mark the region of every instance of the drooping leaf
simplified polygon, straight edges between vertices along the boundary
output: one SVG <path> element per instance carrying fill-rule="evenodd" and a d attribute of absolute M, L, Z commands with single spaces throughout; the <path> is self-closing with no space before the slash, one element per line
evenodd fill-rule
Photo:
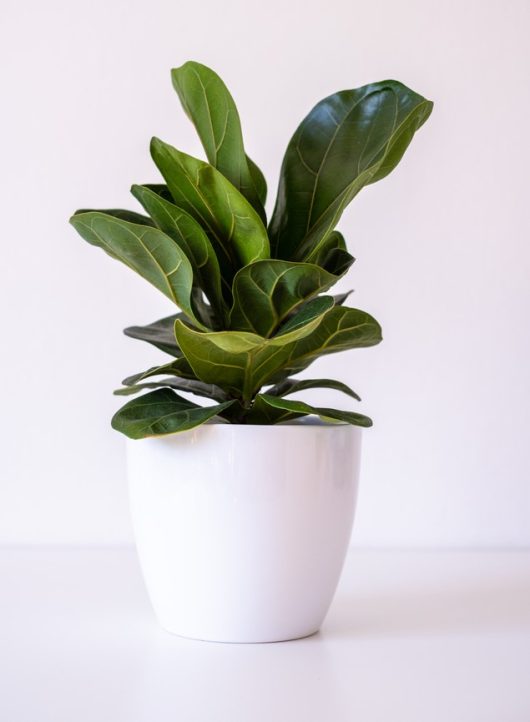
<path fill-rule="evenodd" d="M 263 400 L 262 394 L 258 394 L 255 398 L 250 409 L 245 413 L 244 420 L 245 424 L 263 425 L 276 424 L 289 422 L 308 414 L 304 412 L 298 412 L 275 407 Z"/>
<path fill-rule="evenodd" d="M 340 391 L 359 401 L 362 401 L 358 394 L 347 385 L 341 382 L 329 379 L 291 379 L 289 378 L 266 391 L 268 395 L 282 397 L 308 389 L 317 388 L 327 388 Z"/>
<path fill-rule="evenodd" d="M 289 315 L 304 302 L 329 288 L 339 280 L 340 276 L 332 274 L 315 264 L 297 263 L 272 259 L 267 259 L 247 265 L 236 274 L 233 284 L 233 304 L 230 314 L 230 328 L 237 330 L 248 331 L 267 337 L 273 334 Z"/>
<path fill-rule="evenodd" d="M 105 250 L 131 268 L 161 291 L 179 307 L 195 325 L 201 328 L 206 328 L 197 318 L 192 308 L 191 297 L 193 282 L 193 271 L 191 265 L 183 251 L 165 234 L 158 229 L 133 223 L 99 212 L 76 213 L 69 221 L 86 241 Z"/>
<path fill-rule="evenodd" d="M 233 272 L 242 266 L 270 255 L 269 241 L 266 229 L 257 213 L 236 188 L 218 171 L 211 165 L 179 151 L 155 138 L 151 141 L 151 153 L 154 161 L 165 179 L 176 205 L 194 217 L 206 231 L 216 247 L 223 272 L 232 268 Z"/>
<path fill-rule="evenodd" d="M 260 195 L 263 191 L 260 179 L 256 178 L 251 170 L 245 153 L 239 115 L 234 100 L 221 78 L 211 69 L 197 62 L 191 61 L 171 71 L 173 85 L 189 118 L 193 123 L 198 133 L 210 164 L 219 170 L 246 198 L 265 222 L 265 215 Z"/>
<path fill-rule="evenodd" d="M 215 416 L 234 402 L 230 401 L 208 407 L 201 407 L 183 398 L 168 388 L 153 391 L 131 401 L 124 405 L 112 418 L 112 427 L 132 439 L 139 439 L 151 436 L 165 435 L 188 430 L 204 423 Z"/>
<path fill-rule="evenodd" d="M 304 303 L 302 307 L 293 314 L 281 328 L 276 335 L 278 337 L 304 326 L 310 321 L 317 317 L 321 317 L 324 312 L 332 308 L 334 304 L 333 297 L 325 295 L 314 298 Z"/>
<path fill-rule="evenodd" d="M 309 415 L 310 414 L 319 416 L 322 420 L 341 421 L 353 425 L 364 427 L 368 427 L 372 426 L 372 421 L 369 417 L 357 413 L 321 407 L 314 407 L 300 401 L 294 401 L 266 394 L 261 394 L 261 399 L 266 403 L 277 409 L 282 409 L 286 411 Z"/>
<path fill-rule="evenodd" d="M 181 357 L 182 353 L 177 344 L 174 333 L 174 326 L 177 318 L 184 318 L 183 314 L 176 314 L 163 318 L 145 326 L 133 326 L 125 328 L 122 332 L 128 337 L 148 342 L 163 351 L 176 357 Z"/>
<path fill-rule="evenodd" d="M 197 378 L 207 383 L 212 383 L 219 386 L 233 395 L 246 401 L 250 401 L 268 377 L 289 360 L 289 352 L 297 341 L 313 331 L 322 320 L 322 316 L 314 319 L 302 327 L 280 337 L 266 338 L 247 332 L 232 331 L 197 333 L 177 319 L 175 325 L 175 333 L 178 343 Z"/>
<path fill-rule="evenodd" d="M 142 372 L 140 372 L 123 379 L 122 384 L 126 386 L 131 386 L 150 378 L 167 374 L 180 378 L 196 380 L 196 377 L 186 358 L 182 356 L 166 364 L 152 367 Z"/>
<path fill-rule="evenodd" d="M 195 379 L 175 378 L 165 378 L 158 381 L 128 385 L 114 391 L 114 395 L 121 395 L 126 396 L 135 394 L 147 389 L 169 388 L 190 393 L 217 401 L 221 403 L 229 400 L 227 394 L 218 387 L 211 384 L 206 384 Z"/>
<path fill-rule="evenodd" d="M 131 191 L 134 196 L 143 206 L 161 231 L 165 233 L 175 241 L 187 256 L 193 268 L 195 282 L 205 293 L 219 318 L 223 320 L 225 313 L 221 287 L 221 277 L 218 259 L 212 245 L 205 232 L 196 220 L 184 211 L 144 186 L 133 185 Z"/>
<path fill-rule="evenodd" d="M 282 165 L 277 201 L 270 226 L 270 233 L 273 257 L 313 261 L 318 255 L 346 206 L 363 187 L 384 177 L 398 164 L 417 129 L 426 121 L 432 111 L 432 103 L 398 82 L 391 80 L 333 94 L 317 104 L 299 126 L 289 144 Z"/>

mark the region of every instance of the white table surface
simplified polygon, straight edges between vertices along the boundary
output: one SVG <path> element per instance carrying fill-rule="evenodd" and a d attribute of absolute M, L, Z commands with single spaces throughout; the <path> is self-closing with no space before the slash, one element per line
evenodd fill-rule
<path fill-rule="evenodd" d="M 130 549 L 0 549 L 0 721 L 5 722 L 229 722 L 351 722 L 530 722 L 530 552 L 351 552 L 337 595 L 321 633 L 295 642 L 257 645 L 230 645 L 184 640 L 159 629 L 152 615 L 134 552 Z"/>

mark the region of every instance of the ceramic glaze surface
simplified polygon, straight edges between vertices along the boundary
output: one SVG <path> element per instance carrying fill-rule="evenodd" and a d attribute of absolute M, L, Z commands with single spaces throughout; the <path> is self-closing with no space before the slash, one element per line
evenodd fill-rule
<path fill-rule="evenodd" d="M 286 640 L 310 635 L 318 630 L 328 610 L 339 579 L 350 537 L 357 493 L 361 437 L 361 429 L 347 425 L 314 425 L 252 426 L 211 424 L 180 434 L 128 442 L 128 468 L 132 516 L 139 556 L 150 598 L 160 622 L 169 631 L 186 637 L 225 642 L 262 642 Z"/>

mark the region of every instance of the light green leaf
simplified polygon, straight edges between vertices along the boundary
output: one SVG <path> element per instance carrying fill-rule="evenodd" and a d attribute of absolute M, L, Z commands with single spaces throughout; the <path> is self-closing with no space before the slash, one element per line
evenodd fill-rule
<path fill-rule="evenodd" d="M 271 336 L 281 325 L 287 317 L 306 301 L 329 288 L 339 280 L 340 276 L 332 274 L 315 264 L 297 263 L 272 259 L 255 262 L 242 268 L 235 276 L 233 284 L 233 306 L 230 313 L 230 328 L 239 330 L 252 332 L 265 337 Z"/>
<path fill-rule="evenodd" d="M 173 197 L 175 204 L 195 218 L 207 232 L 217 250 L 223 272 L 225 268 L 232 268 L 233 272 L 242 266 L 270 255 L 269 241 L 266 229 L 257 213 L 236 188 L 218 171 L 212 166 L 177 150 L 155 138 L 151 141 L 151 151 L 153 159 L 163 176 Z"/>
<path fill-rule="evenodd" d="M 131 191 L 135 198 L 140 202 L 159 228 L 176 242 L 189 259 L 194 272 L 194 281 L 205 293 L 213 307 L 215 312 L 221 320 L 225 317 L 225 310 L 221 288 L 221 277 L 218 259 L 212 245 L 205 232 L 196 220 L 187 213 L 162 197 L 155 192 L 143 186 L 133 185 Z"/>
<path fill-rule="evenodd" d="M 432 103 L 398 82 L 391 80 L 365 86 L 359 89 L 342 91 L 326 98 L 316 105 L 299 126 L 289 144 L 283 161 L 277 200 L 270 226 L 271 245 L 275 257 L 313 261 L 318 256 L 346 206 L 365 185 L 375 182 L 389 173 L 399 162 L 417 129 L 426 121 L 432 111 Z"/>
<path fill-rule="evenodd" d="M 265 222 L 265 215 L 260 196 L 263 190 L 260 178 L 256 176 L 255 165 L 252 171 L 245 153 L 239 115 L 234 100 L 221 78 L 211 69 L 197 62 L 189 61 L 182 66 L 171 71 L 173 85 L 180 99 L 186 113 L 195 126 L 211 165 L 218 169 L 246 198 Z"/>
<path fill-rule="evenodd" d="M 198 332 L 177 321 L 174 327 L 177 341 L 197 378 L 207 383 L 213 383 L 245 401 L 249 402 L 266 382 L 276 383 L 286 376 L 277 374 L 284 369 L 289 376 L 304 368 L 320 355 L 347 349 L 374 345 L 381 340 L 381 331 L 378 323 L 366 313 L 353 309 L 333 307 L 302 326 L 282 335 L 266 338 L 245 332 Z"/>
<path fill-rule="evenodd" d="M 183 398 L 169 389 L 165 388 L 148 393 L 125 404 L 112 418 L 112 427 L 132 439 L 139 439 L 151 436 L 165 435 L 188 430 L 204 423 L 235 402 L 231 401 L 208 407 L 201 407 Z"/>
<path fill-rule="evenodd" d="M 261 399 L 274 408 L 284 410 L 288 412 L 294 412 L 307 415 L 311 414 L 319 416 L 322 420 L 341 421 L 353 425 L 364 427 L 372 427 L 372 421 L 369 417 L 357 413 L 321 407 L 314 407 L 300 401 L 293 401 L 266 394 L 261 394 Z"/>
<path fill-rule="evenodd" d="M 361 402 L 361 399 L 357 393 L 344 383 L 338 381 L 327 379 L 287 379 L 273 387 L 267 391 L 267 395 L 282 397 L 308 389 L 317 388 L 327 388 L 340 391 Z"/>
<path fill-rule="evenodd" d="M 105 250 L 135 271 L 161 291 L 169 298 L 200 328 L 206 328 L 197 318 L 192 308 L 191 297 L 193 282 L 193 271 L 191 265 L 183 251 L 168 236 L 157 229 L 133 223 L 99 212 L 86 212 L 74 215 L 69 221 L 86 241 Z"/>
<path fill-rule="evenodd" d="M 281 337 L 265 338 L 252 333 L 233 331 L 198 333 L 178 320 L 175 324 L 175 333 L 178 343 L 197 378 L 207 383 L 213 383 L 246 402 L 250 401 L 269 376 L 284 364 L 289 358 L 289 351 L 297 341 L 313 331 L 321 321 L 322 317 L 311 320 L 307 325 Z"/>

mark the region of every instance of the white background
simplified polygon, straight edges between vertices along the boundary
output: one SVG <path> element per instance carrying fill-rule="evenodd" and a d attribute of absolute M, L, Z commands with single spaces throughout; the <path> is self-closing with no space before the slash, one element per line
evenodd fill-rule
<path fill-rule="evenodd" d="M 111 431 L 108 420 L 120 401 L 110 394 L 121 378 L 165 358 L 157 350 L 121 336 L 123 326 L 146 323 L 173 311 L 164 298 L 140 279 L 83 242 L 66 223 L 76 207 L 136 207 L 127 190 L 131 184 L 158 180 L 147 149 L 152 134 L 197 155 L 200 147 L 171 87 L 168 69 L 192 58 L 213 66 L 227 82 L 239 105 L 248 151 L 267 173 L 272 203 L 284 148 L 296 125 L 317 100 L 334 91 L 393 76 L 436 102 L 432 117 L 415 138 L 403 162 L 389 178 L 363 191 L 350 207 L 340 226 L 357 261 L 343 287 L 355 287 L 354 304 L 374 314 L 383 325 L 385 340 L 379 347 L 323 359 L 312 367 L 311 375 L 340 377 L 363 395 L 362 410 L 374 417 L 375 427 L 366 433 L 361 490 L 354 540 L 356 545 L 447 546 L 514 546 L 530 544 L 530 443 L 529 314 L 530 306 L 529 167 L 530 87 L 528 82 L 530 3 L 514 0 L 323 2 L 176 1 L 5 2 L 1 4 L 2 280 L 0 287 L 2 389 L 0 411 L 0 543 L 128 543 L 131 539 L 126 493 L 123 437 Z M 345 401 L 328 394 L 327 403 Z"/>

